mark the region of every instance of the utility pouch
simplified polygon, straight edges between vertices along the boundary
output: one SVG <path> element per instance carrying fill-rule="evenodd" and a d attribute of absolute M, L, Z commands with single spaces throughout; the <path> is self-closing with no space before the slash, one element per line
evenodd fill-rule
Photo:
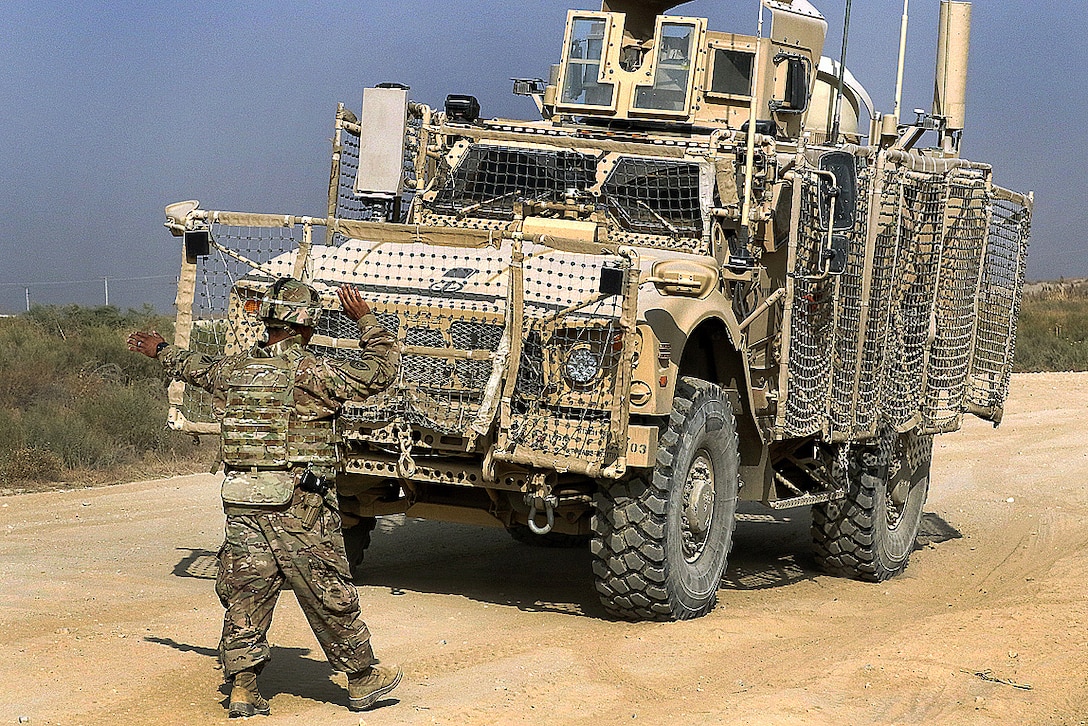
<path fill-rule="evenodd" d="M 221 493 L 224 504 L 259 506 L 283 506 L 291 501 L 295 487 L 295 474 L 290 471 L 249 471 L 242 470 L 238 471 L 228 471 L 223 481 Z"/>

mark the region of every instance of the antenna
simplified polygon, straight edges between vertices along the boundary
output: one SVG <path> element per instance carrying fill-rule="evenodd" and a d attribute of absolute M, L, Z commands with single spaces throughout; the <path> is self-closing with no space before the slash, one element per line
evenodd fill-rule
<path fill-rule="evenodd" d="M 751 198 L 753 183 L 753 170 L 755 150 L 755 142 L 757 114 L 757 93 L 759 81 L 757 75 L 753 72 L 753 84 L 748 121 L 744 196 L 741 219 L 742 228 L 747 232 L 750 228 Z M 764 52 L 762 39 L 764 15 L 763 0 L 758 0 L 759 14 L 757 29 L 757 57 L 753 67 L 760 68 L 760 57 Z"/>
<path fill-rule="evenodd" d="M 902 96 L 906 46 L 908 23 L 908 10 L 909 0 L 904 0 L 904 6 L 901 25 L 900 45 L 899 49 L 897 77 L 895 99 L 893 111 L 893 115 L 897 125 L 900 118 L 901 112 L 901 100 Z"/>
<path fill-rule="evenodd" d="M 843 90 L 850 21 L 852 4 L 852 0 L 847 0 L 846 5 L 843 30 L 843 39 L 838 72 L 837 85 L 834 103 L 834 122 L 831 130 L 830 145 L 836 145 L 840 131 Z"/>

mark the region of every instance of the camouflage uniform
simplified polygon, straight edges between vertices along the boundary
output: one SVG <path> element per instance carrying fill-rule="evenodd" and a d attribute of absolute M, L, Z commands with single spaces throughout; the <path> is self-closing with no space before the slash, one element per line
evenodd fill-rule
<path fill-rule="evenodd" d="M 359 319 L 361 355 L 354 360 L 324 359 L 307 350 L 299 334 L 272 345 L 258 344 L 245 353 L 222 358 L 204 355 L 167 345 L 158 356 L 165 370 L 176 378 L 211 392 L 226 433 L 239 379 L 258 379 L 269 371 L 286 371 L 288 385 L 277 392 L 284 406 L 267 415 L 269 426 L 288 430 L 287 450 L 265 457 L 270 461 L 248 461 L 244 450 L 248 435 L 254 451 L 273 451 L 276 446 L 265 446 L 260 433 L 224 435 L 226 529 L 216 590 L 226 610 L 219 656 L 228 677 L 245 670 L 259 670 L 270 657 L 266 636 L 281 586 L 289 584 L 333 668 L 353 674 L 376 663 L 346 559 L 334 488 L 322 503 L 320 495 L 293 487 L 300 473 L 308 466 L 323 476 L 335 475 L 335 419 L 344 401 L 364 398 L 387 387 L 395 375 L 397 356 L 392 335 L 379 325 L 373 313 Z M 229 503 L 226 483 L 252 484 L 255 490 L 274 478 L 288 477 L 289 502 L 264 505 Z M 310 529 L 305 520 L 317 507 L 320 513 Z M 255 465 L 238 467 L 238 461 Z"/>

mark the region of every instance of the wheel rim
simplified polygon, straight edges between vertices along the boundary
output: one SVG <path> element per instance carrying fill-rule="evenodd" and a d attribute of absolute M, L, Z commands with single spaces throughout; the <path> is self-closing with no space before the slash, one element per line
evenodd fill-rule
<path fill-rule="evenodd" d="M 702 448 L 696 452 L 688 471 L 684 487 L 682 527 L 684 558 L 690 563 L 698 559 L 704 551 L 708 539 L 714 512 L 715 494 L 715 484 L 714 469 L 709 453 Z"/>

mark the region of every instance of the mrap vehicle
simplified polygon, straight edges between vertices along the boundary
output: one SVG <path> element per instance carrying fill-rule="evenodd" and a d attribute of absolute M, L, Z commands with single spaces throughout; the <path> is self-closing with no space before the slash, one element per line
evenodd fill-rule
<path fill-rule="evenodd" d="M 610 615 L 630 619 L 685 619 L 712 609 L 731 545 L 738 500 L 760 502 L 773 510 L 810 506 L 816 561 L 830 573 L 879 582 L 904 570 L 915 543 L 928 488 L 933 435 L 958 430 L 966 413 L 999 423 L 1009 386 L 1033 198 L 995 185 L 990 166 L 961 158 L 971 4 L 942 1 L 934 109 L 904 123 L 898 109 L 883 115 L 843 63 L 823 56 L 827 21 L 805 0 L 752 2 L 755 36 L 710 30 L 707 19 L 670 14 L 671 0 L 605 0 L 602 11 L 569 11 L 560 61 L 545 79 L 517 79 L 514 90 L 536 102 L 539 120 L 484 119 L 474 96 L 450 95 L 440 110 L 412 101 L 407 87 L 391 84 L 365 89 L 359 115 L 340 105 L 335 121 L 328 206 L 323 217 L 204 210 L 194 200 L 167 207 L 167 227 L 184 241 L 175 343 L 210 355 L 238 353 L 258 341 L 262 327 L 252 312 L 274 279 L 291 275 L 321 290 L 326 309 L 311 343 L 323 354 L 350 358 L 358 348 L 356 326 L 341 311 L 334 290 L 345 282 L 359 288 L 401 347 L 400 374 L 387 392 L 347 406 L 338 424 L 342 471 L 337 480 L 349 558 L 358 565 L 378 517 L 396 515 L 504 527 L 519 541 L 551 545 L 590 545 L 597 592 Z M 209 396 L 176 382 L 170 389 L 170 426 L 183 431 L 213 435 L 219 428 Z"/>

